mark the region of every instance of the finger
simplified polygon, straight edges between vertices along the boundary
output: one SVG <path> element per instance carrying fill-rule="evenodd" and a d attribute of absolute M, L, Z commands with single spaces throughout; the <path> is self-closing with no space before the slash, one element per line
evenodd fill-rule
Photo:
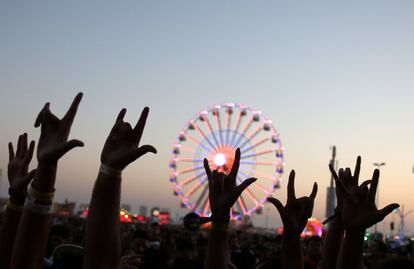
<path fill-rule="evenodd" d="M 116 122 L 114 123 L 122 123 L 127 110 L 125 109 L 127 108 L 122 108 L 118 115 L 116 119 Z"/>
<path fill-rule="evenodd" d="M 157 151 L 153 146 L 149 145 L 143 145 L 135 150 L 131 153 L 129 158 L 128 163 L 132 163 L 133 162 L 142 156 L 150 152 L 156 155 Z"/>
<path fill-rule="evenodd" d="M 351 180 L 352 178 L 352 173 L 350 168 L 346 168 L 345 171 L 344 175 L 347 180 Z"/>
<path fill-rule="evenodd" d="M 84 143 L 82 141 L 74 139 L 75 140 L 71 140 L 62 145 L 63 146 L 58 147 L 56 151 L 58 156 L 56 157 L 60 158 L 61 157 L 71 150 L 76 147 L 83 147 L 84 145 Z"/>
<path fill-rule="evenodd" d="M 27 133 L 24 133 L 22 139 L 21 150 L 20 154 L 22 158 L 23 157 L 26 155 L 27 151 L 27 145 L 28 147 L 27 138 Z"/>
<path fill-rule="evenodd" d="M 373 175 L 369 191 L 368 197 L 368 201 L 375 204 L 375 198 L 377 190 L 379 178 L 380 172 L 378 169 L 375 169 Z"/>
<path fill-rule="evenodd" d="M 21 147 L 22 143 L 22 135 L 19 135 L 19 136 L 17 144 L 16 157 L 20 157 L 21 156 L 22 146 Z"/>
<path fill-rule="evenodd" d="M 30 143 L 29 148 L 25 156 L 24 161 L 25 165 L 28 165 L 32 159 L 34 151 L 35 146 L 35 142 L 32 140 Z"/>
<path fill-rule="evenodd" d="M 316 182 L 315 182 L 313 186 L 312 192 L 311 193 L 309 197 L 313 199 L 315 199 L 318 189 L 318 186 Z"/>
<path fill-rule="evenodd" d="M 344 178 L 344 169 L 342 168 L 341 167 L 338 171 L 339 178 L 342 179 Z"/>
<path fill-rule="evenodd" d="M 110 136 L 117 132 L 119 129 L 123 124 L 123 119 L 125 115 L 127 110 L 124 107 L 118 114 L 118 115 L 114 124 L 110 132 Z"/>
<path fill-rule="evenodd" d="M 229 176 L 235 183 L 237 176 L 238 172 L 240 163 L 240 159 L 241 155 L 240 148 L 237 148 L 235 154 L 235 156 L 232 168 L 229 174 Z"/>
<path fill-rule="evenodd" d="M 12 161 L 15 157 L 13 145 L 10 141 L 8 144 L 9 156 L 9 161 Z"/>
<path fill-rule="evenodd" d="M 341 179 L 336 182 L 337 184 L 336 186 L 338 190 L 341 194 L 341 195 L 343 198 L 347 198 L 351 195 L 350 193 L 345 186 L 342 180 Z"/>
<path fill-rule="evenodd" d="M 378 221 L 382 221 L 388 214 L 392 213 L 395 209 L 399 208 L 399 204 L 395 203 L 394 203 L 392 204 L 391 204 L 378 211 Z"/>
<path fill-rule="evenodd" d="M 359 177 L 360 173 L 361 161 L 361 156 L 358 156 L 357 159 L 355 168 L 354 173 L 353 180 L 354 178 L 354 183 L 358 184 Z"/>
<path fill-rule="evenodd" d="M 287 198 L 288 200 L 292 200 L 296 198 L 295 195 L 294 183 L 295 177 L 295 172 L 296 171 L 292 170 L 289 176 L 287 190 Z"/>
<path fill-rule="evenodd" d="M 238 195 L 239 197 L 241 193 L 248 187 L 258 179 L 256 178 L 249 178 L 245 180 L 239 185 L 238 185 L 236 189 Z"/>
<path fill-rule="evenodd" d="M 281 202 L 277 199 L 272 197 L 268 197 L 267 200 L 275 206 L 281 216 L 284 212 L 284 207 Z"/>
<path fill-rule="evenodd" d="M 42 123 L 44 119 L 45 114 L 46 114 L 48 110 L 49 112 L 49 108 L 50 104 L 51 103 L 47 102 L 39 113 L 35 121 L 34 127 L 39 127 Z"/>
<path fill-rule="evenodd" d="M 335 170 L 332 164 L 329 164 L 329 168 L 332 175 L 335 180 L 338 180 L 338 175 Z"/>
<path fill-rule="evenodd" d="M 205 157 L 204 160 L 204 167 L 209 181 L 211 181 L 212 177 L 211 169 L 210 169 L 208 160 Z"/>
<path fill-rule="evenodd" d="M 358 188 L 364 188 L 368 186 L 370 183 L 371 185 L 372 180 L 367 180 L 363 182 Z"/>
<path fill-rule="evenodd" d="M 35 175 L 37 170 L 35 169 L 34 169 L 30 171 L 26 176 L 24 180 L 26 186 L 28 186 L 30 182 L 31 182 Z"/>
<path fill-rule="evenodd" d="M 72 124 L 78 109 L 80 103 L 83 95 L 81 92 L 77 94 L 67 112 L 63 118 L 62 120 L 66 122 L 68 124 L 69 128 Z"/>
<path fill-rule="evenodd" d="M 142 136 L 145 127 L 146 121 L 149 113 L 149 109 L 150 108 L 146 107 L 142 110 L 142 112 L 138 121 L 136 125 L 133 130 L 134 136 L 134 138 L 138 144 Z"/>

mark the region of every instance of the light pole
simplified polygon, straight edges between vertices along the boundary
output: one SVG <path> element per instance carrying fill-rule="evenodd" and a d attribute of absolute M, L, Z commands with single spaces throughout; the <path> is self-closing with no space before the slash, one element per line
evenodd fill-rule
<path fill-rule="evenodd" d="M 384 167 L 386 164 L 385 162 L 382 162 L 378 163 L 373 163 L 374 166 L 378 168 L 379 171 L 383 165 Z M 379 191 L 378 187 L 379 185 L 378 183 L 377 190 L 376 195 L 377 193 L 376 200 L 376 205 L 378 208 L 379 202 Z M 377 231 L 377 222 L 374 227 L 374 233 L 376 237 Z"/>

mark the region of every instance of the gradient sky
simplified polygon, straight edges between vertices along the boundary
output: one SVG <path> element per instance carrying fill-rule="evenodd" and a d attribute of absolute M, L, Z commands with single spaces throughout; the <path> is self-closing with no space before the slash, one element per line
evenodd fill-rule
<path fill-rule="evenodd" d="M 33 127 L 35 117 L 46 101 L 51 101 L 51 110 L 59 116 L 63 115 L 76 93 L 81 90 L 84 96 L 72 129 L 71 137 L 83 140 L 87 147 L 71 151 L 60 162 L 57 182 L 56 201 L 65 199 L 88 202 L 99 164 L 100 150 L 119 110 L 124 106 L 128 109 L 126 120 L 135 123 L 142 108 L 147 104 L 151 110 L 142 142 L 155 145 L 159 153 L 155 156 L 148 155 L 128 167 L 123 180 L 123 202 L 136 206 L 143 204 L 170 208 L 174 214 L 182 212 L 168 180 L 168 162 L 171 152 L 171 145 L 182 126 L 192 115 L 209 105 L 230 101 L 244 103 L 259 109 L 273 121 L 285 147 L 286 172 L 296 169 L 297 195 L 309 195 L 314 180 L 319 182 L 319 191 L 315 204 L 314 216 L 324 218 L 326 187 L 329 182 L 330 145 L 336 145 L 340 166 L 353 166 L 357 155 L 362 155 L 363 165 L 362 178 L 370 178 L 374 162 L 386 162 L 380 177 L 380 206 L 396 201 L 409 209 L 414 209 L 414 175 L 412 171 L 414 160 L 414 106 L 414 1 L 383 1 L 123 1 L 115 4 L 108 1 L 4 1 L 0 2 L 0 149 L 0 168 L 7 167 L 7 143 L 26 130 L 33 139 L 38 140 L 39 130 Z M 269 225 L 280 225 L 280 217 L 272 207 L 269 211 Z M 274 195 L 285 201 L 286 179 Z M 0 194 L 6 195 L 7 185 L 4 177 Z M 413 233 L 414 217 L 413 213 L 407 220 Z M 254 219 L 259 226 L 265 223 L 263 215 Z M 380 228 L 388 227 L 394 217 L 387 218 Z"/>

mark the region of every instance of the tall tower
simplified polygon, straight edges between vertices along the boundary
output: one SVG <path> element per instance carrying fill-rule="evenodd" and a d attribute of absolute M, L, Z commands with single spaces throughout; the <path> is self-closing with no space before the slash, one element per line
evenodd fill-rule
<path fill-rule="evenodd" d="M 399 240 L 403 241 L 405 238 L 406 229 L 405 228 L 405 217 L 411 213 L 412 213 L 412 210 L 410 210 L 407 212 L 405 212 L 404 206 L 403 204 L 402 209 L 396 209 L 395 212 L 400 218 L 400 224 L 398 233 L 399 237 Z"/>
<path fill-rule="evenodd" d="M 3 174 L 2 176 L 3 171 L 0 167 L 0 195 L 1 197 L 2 185 L 2 178 Z"/>
<path fill-rule="evenodd" d="M 326 214 L 326 219 L 334 214 L 334 212 L 336 204 L 336 196 L 334 184 L 334 179 L 332 175 L 331 176 L 330 185 L 327 189 L 326 211 L 325 216 Z M 330 161 L 330 164 L 336 169 L 335 161 L 336 153 L 336 146 L 332 146 L 331 149 L 332 153 L 332 157 Z"/>

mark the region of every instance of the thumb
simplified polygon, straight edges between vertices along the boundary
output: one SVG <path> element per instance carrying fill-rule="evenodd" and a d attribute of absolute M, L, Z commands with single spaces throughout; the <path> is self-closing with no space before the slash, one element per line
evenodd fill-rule
<path fill-rule="evenodd" d="M 32 180 L 34 177 L 36 173 L 36 169 L 34 169 L 30 171 L 26 176 L 24 180 L 24 181 L 27 187 L 28 184 L 29 186 L 29 184 Z"/>
<path fill-rule="evenodd" d="M 249 178 L 245 180 L 240 184 L 240 185 L 236 187 L 236 191 L 239 197 L 241 193 L 248 187 L 258 179 L 256 178 Z"/>
<path fill-rule="evenodd" d="M 268 197 L 267 200 L 275 206 L 278 211 L 280 215 L 282 215 L 284 211 L 284 207 L 281 202 L 277 199 L 272 197 Z"/>
<path fill-rule="evenodd" d="M 131 152 L 129 159 L 129 163 L 133 162 L 134 161 L 144 155 L 148 153 L 149 152 L 156 154 L 157 152 L 157 151 L 153 146 L 149 145 L 144 145 Z"/>
<path fill-rule="evenodd" d="M 62 145 L 63 146 L 58 147 L 57 151 L 58 157 L 59 158 L 61 157 L 71 150 L 76 147 L 83 147 L 84 145 L 84 143 L 82 141 L 74 139 L 75 140 L 71 140 Z"/>
<path fill-rule="evenodd" d="M 378 213 L 378 217 L 379 221 L 382 221 L 386 216 L 399 207 L 399 205 L 400 204 L 394 203 L 385 207 L 377 212 Z"/>

